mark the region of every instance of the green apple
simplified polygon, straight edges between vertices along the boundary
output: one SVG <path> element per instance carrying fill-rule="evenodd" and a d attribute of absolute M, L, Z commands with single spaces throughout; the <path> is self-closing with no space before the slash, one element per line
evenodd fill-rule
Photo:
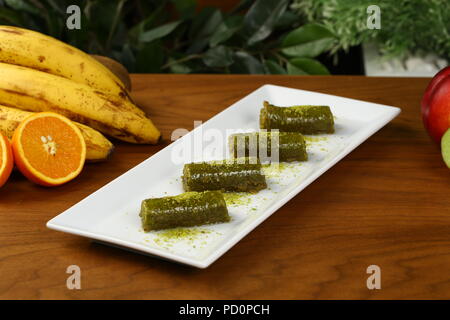
<path fill-rule="evenodd" d="M 448 129 L 443 136 L 441 140 L 441 150 L 443 159 L 447 166 L 448 167 L 450 168 L 450 129 Z"/>

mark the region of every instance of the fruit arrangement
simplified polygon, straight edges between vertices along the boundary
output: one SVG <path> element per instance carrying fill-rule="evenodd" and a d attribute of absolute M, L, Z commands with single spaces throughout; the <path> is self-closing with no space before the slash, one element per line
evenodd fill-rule
<path fill-rule="evenodd" d="M 127 142 L 142 144 L 154 144 L 159 141 L 160 132 L 140 108 L 136 106 L 129 93 L 130 84 L 126 69 L 115 61 L 108 58 L 89 55 L 63 42 L 35 31 L 9 26 L 0 26 L 0 187 L 6 182 L 14 165 L 31 181 L 46 186 L 60 185 L 76 177 L 82 169 L 85 161 L 97 162 L 106 160 L 115 147 L 104 135 Z"/>
<path fill-rule="evenodd" d="M 437 73 L 428 85 L 424 94 L 421 104 L 421 108 L 423 123 L 431 138 L 437 143 L 441 144 L 441 150 L 444 161 L 450 169 L 450 96 L 450 65 Z"/>

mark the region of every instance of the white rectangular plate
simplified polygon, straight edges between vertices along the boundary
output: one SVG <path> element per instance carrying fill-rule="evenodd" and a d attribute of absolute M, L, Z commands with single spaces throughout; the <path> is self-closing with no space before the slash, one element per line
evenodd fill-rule
<path fill-rule="evenodd" d="M 271 85 L 264 85 L 173 143 L 48 222 L 47 227 L 56 230 L 87 237 L 101 242 L 201 268 L 206 268 L 262 222 L 322 174 L 400 113 L 399 108 L 318 93 Z M 256 194 L 227 195 L 227 202 L 232 222 L 186 229 L 178 229 L 179 235 L 173 236 L 174 231 L 143 232 L 139 217 L 140 204 L 143 199 L 162 196 L 175 195 L 183 192 L 181 181 L 183 163 L 202 160 L 220 159 L 227 156 L 226 135 L 230 129 L 238 131 L 259 130 L 259 112 L 265 99 L 275 105 L 284 106 L 304 104 L 319 105 L 329 105 L 335 117 L 335 134 L 308 137 L 308 152 L 309 158 L 308 162 L 283 164 L 279 169 L 271 166 L 264 169 L 267 176 L 268 188 Z M 202 140 L 204 146 L 199 145 Z"/>

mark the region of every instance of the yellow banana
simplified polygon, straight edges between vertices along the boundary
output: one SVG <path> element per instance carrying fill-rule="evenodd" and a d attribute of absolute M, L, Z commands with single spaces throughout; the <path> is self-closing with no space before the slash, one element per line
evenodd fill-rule
<path fill-rule="evenodd" d="M 99 132 L 85 125 L 75 122 L 74 122 L 80 130 L 86 143 L 86 160 L 92 162 L 105 161 L 109 156 L 114 148 L 113 144 Z M 14 131 L 23 119 L 32 114 L 33 113 L 0 105 L 0 132 L 2 133 L 10 139 L 12 138 Z"/>
<path fill-rule="evenodd" d="M 106 56 L 99 55 L 95 55 L 91 54 L 90 56 L 94 58 L 99 62 L 105 66 L 115 75 L 120 79 L 127 91 L 131 91 L 131 81 L 130 76 L 127 69 L 122 64 L 117 61 Z"/>
<path fill-rule="evenodd" d="M 125 96 L 126 94 L 123 83 L 107 68 L 92 57 L 76 48 L 71 46 L 56 39 L 34 31 L 10 26 L 0 26 L 0 61 L 7 63 L 19 65 L 43 71 L 64 77 L 80 83 L 89 85 L 96 89 L 107 93 Z"/>
<path fill-rule="evenodd" d="M 74 47 L 49 36 L 30 30 L 9 26 L 0 25 L 0 62 L 22 66 L 42 71 L 69 79 L 78 83 L 85 84 L 112 97 L 111 99 L 118 98 L 127 100 L 130 103 L 123 106 L 138 113 L 144 113 L 133 102 L 121 80 L 109 69 L 93 57 Z"/>
<path fill-rule="evenodd" d="M 150 119 L 141 114 L 136 113 L 122 107 L 120 101 L 109 100 L 105 94 L 90 87 L 52 74 L 10 64 L 0 63 L 0 104 L 24 110 L 38 112 L 43 111 L 52 111 L 63 115 L 74 121 L 85 124 L 103 133 L 124 141 L 135 143 L 157 143 L 160 137 L 160 133 Z"/>

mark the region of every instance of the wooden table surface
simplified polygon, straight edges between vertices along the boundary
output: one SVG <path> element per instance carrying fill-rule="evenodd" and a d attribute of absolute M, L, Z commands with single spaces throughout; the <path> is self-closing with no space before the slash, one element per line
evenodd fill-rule
<path fill-rule="evenodd" d="M 16 172 L 0 192 L 0 299 L 296 299 L 359 299 L 450 298 L 450 172 L 444 165 L 437 147 L 431 142 L 423 128 L 420 115 L 420 100 L 429 78 L 371 78 L 352 76 L 302 77 L 298 76 L 196 75 L 133 75 L 133 95 L 137 102 L 152 118 L 162 131 L 165 140 L 158 146 L 141 146 L 119 143 L 111 160 L 107 163 L 89 164 L 76 180 L 59 188 L 49 189 L 33 185 Z M 170 143 L 170 133 L 176 128 L 192 128 L 194 120 L 206 120 L 260 86 L 267 83 L 311 90 L 400 107 L 402 113 L 289 202 L 207 269 L 201 270 L 94 243 L 88 239 L 50 230 L 45 227 L 46 222 Z M 82 269 L 81 290 L 67 290 L 66 285 L 66 267 L 77 264 Z M 373 263 L 381 268 L 381 290 L 368 290 L 366 268 Z"/>

